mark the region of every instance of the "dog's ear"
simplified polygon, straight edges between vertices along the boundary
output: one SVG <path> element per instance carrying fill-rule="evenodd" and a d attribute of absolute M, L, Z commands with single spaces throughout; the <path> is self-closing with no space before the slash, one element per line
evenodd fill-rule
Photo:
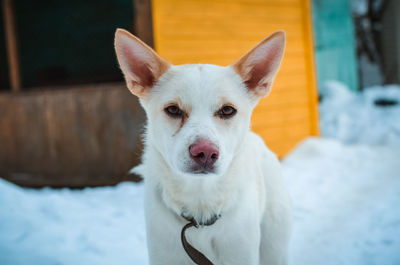
<path fill-rule="evenodd" d="M 115 36 L 115 43 L 114 43 L 118 61 L 124 75 L 128 87 L 131 92 L 139 97 L 143 96 L 153 87 L 163 73 L 164 74 L 171 65 L 166 60 L 162 58 L 152 49 L 136 37 L 131 34 L 127 31 L 122 29 L 117 29 Z"/>
<path fill-rule="evenodd" d="M 236 62 L 232 66 L 233 68 L 241 77 L 248 90 L 257 96 L 262 97 L 266 96 L 269 92 L 274 79 L 279 69 L 283 57 L 285 46 L 285 31 L 277 31 L 262 41 L 254 47 Z"/>

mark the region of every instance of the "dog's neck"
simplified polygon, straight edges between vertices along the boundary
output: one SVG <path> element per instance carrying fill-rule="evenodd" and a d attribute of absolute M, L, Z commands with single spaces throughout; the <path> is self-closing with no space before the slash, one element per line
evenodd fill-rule
<path fill-rule="evenodd" d="M 236 162 L 237 159 L 244 159 L 238 156 L 234 158 L 228 171 L 223 176 L 208 178 L 199 178 L 187 179 L 175 174 L 165 161 L 160 153 L 153 146 L 145 146 L 144 165 L 147 171 L 146 177 L 151 179 L 152 185 L 156 185 L 162 199 L 167 208 L 171 209 L 177 215 L 195 219 L 199 223 L 206 223 L 225 212 L 229 210 L 230 206 L 238 199 L 239 189 L 244 185 L 238 185 L 238 181 L 244 181 L 241 179 L 233 179 L 232 176 L 238 176 L 241 174 L 231 174 L 231 172 L 236 172 L 241 169 L 234 166 L 241 164 Z M 147 154 L 154 158 L 155 156 L 159 159 L 146 159 Z"/>
<path fill-rule="evenodd" d="M 190 216 L 187 216 L 183 213 L 180 215 L 186 220 L 191 223 L 193 222 L 195 227 L 209 226 L 213 225 L 220 217 L 221 219 L 221 214 L 219 215 L 214 215 L 208 220 L 202 222 L 197 221 L 194 217 Z"/>

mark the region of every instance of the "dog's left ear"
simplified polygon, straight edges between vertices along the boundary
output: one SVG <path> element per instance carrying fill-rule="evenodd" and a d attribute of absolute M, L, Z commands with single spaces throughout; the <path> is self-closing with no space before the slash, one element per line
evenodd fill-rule
<path fill-rule="evenodd" d="M 249 92 L 250 92 L 259 97 L 265 97 L 270 91 L 271 86 L 278 71 L 283 57 L 285 46 L 285 31 L 277 31 L 259 43 L 236 62 L 232 66 L 235 71 L 240 75 Z"/>
<path fill-rule="evenodd" d="M 139 39 L 131 34 L 127 31 L 122 29 L 117 29 L 115 36 L 115 48 L 118 61 L 122 71 L 124 74 L 127 85 L 130 91 L 138 97 L 143 97 L 156 83 L 163 73 L 164 74 L 169 68 L 171 64 L 161 57 L 151 48 L 144 43 Z"/>

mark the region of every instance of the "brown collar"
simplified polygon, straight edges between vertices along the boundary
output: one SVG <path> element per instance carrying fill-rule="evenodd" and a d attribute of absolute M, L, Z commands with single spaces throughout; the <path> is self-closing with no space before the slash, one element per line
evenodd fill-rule
<path fill-rule="evenodd" d="M 209 220 L 203 223 L 202 222 L 198 223 L 193 217 L 184 216 L 182 213 L 182 217 L 188 221 L 190 222 L 184 226 L 181 232 L 181 241 L 184 249 L 193 262 L 199 265 L 214 265 L 207 257 L 191 245 L 188 242 L 185 236 L 185 232 L 188 228 L 193 227 L 193 226 L 197 228 L 206 226 L 210 226 L 214 224 L 221 216 L 222 215 L 215 215 Z"/>

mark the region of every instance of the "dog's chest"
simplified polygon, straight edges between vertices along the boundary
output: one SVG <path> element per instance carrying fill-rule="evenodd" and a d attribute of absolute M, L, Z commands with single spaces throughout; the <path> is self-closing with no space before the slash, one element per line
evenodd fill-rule
<path fill-rule="evenodd" d="M 260 240 L 259 220 L 258 211 L 247 204 L 248 205 L 238 206 L 237 210 L 224 214 L 214 225 L 207 227 L 201 227 L 197 228 L 193 227 L 187 231 L 187 237 L 189 242 L 216 264 L 229 264 L 231 265 L 254 264 L 250 259 L 256 255 L 250 255 L 248 253 L 258 249 Z"/>

